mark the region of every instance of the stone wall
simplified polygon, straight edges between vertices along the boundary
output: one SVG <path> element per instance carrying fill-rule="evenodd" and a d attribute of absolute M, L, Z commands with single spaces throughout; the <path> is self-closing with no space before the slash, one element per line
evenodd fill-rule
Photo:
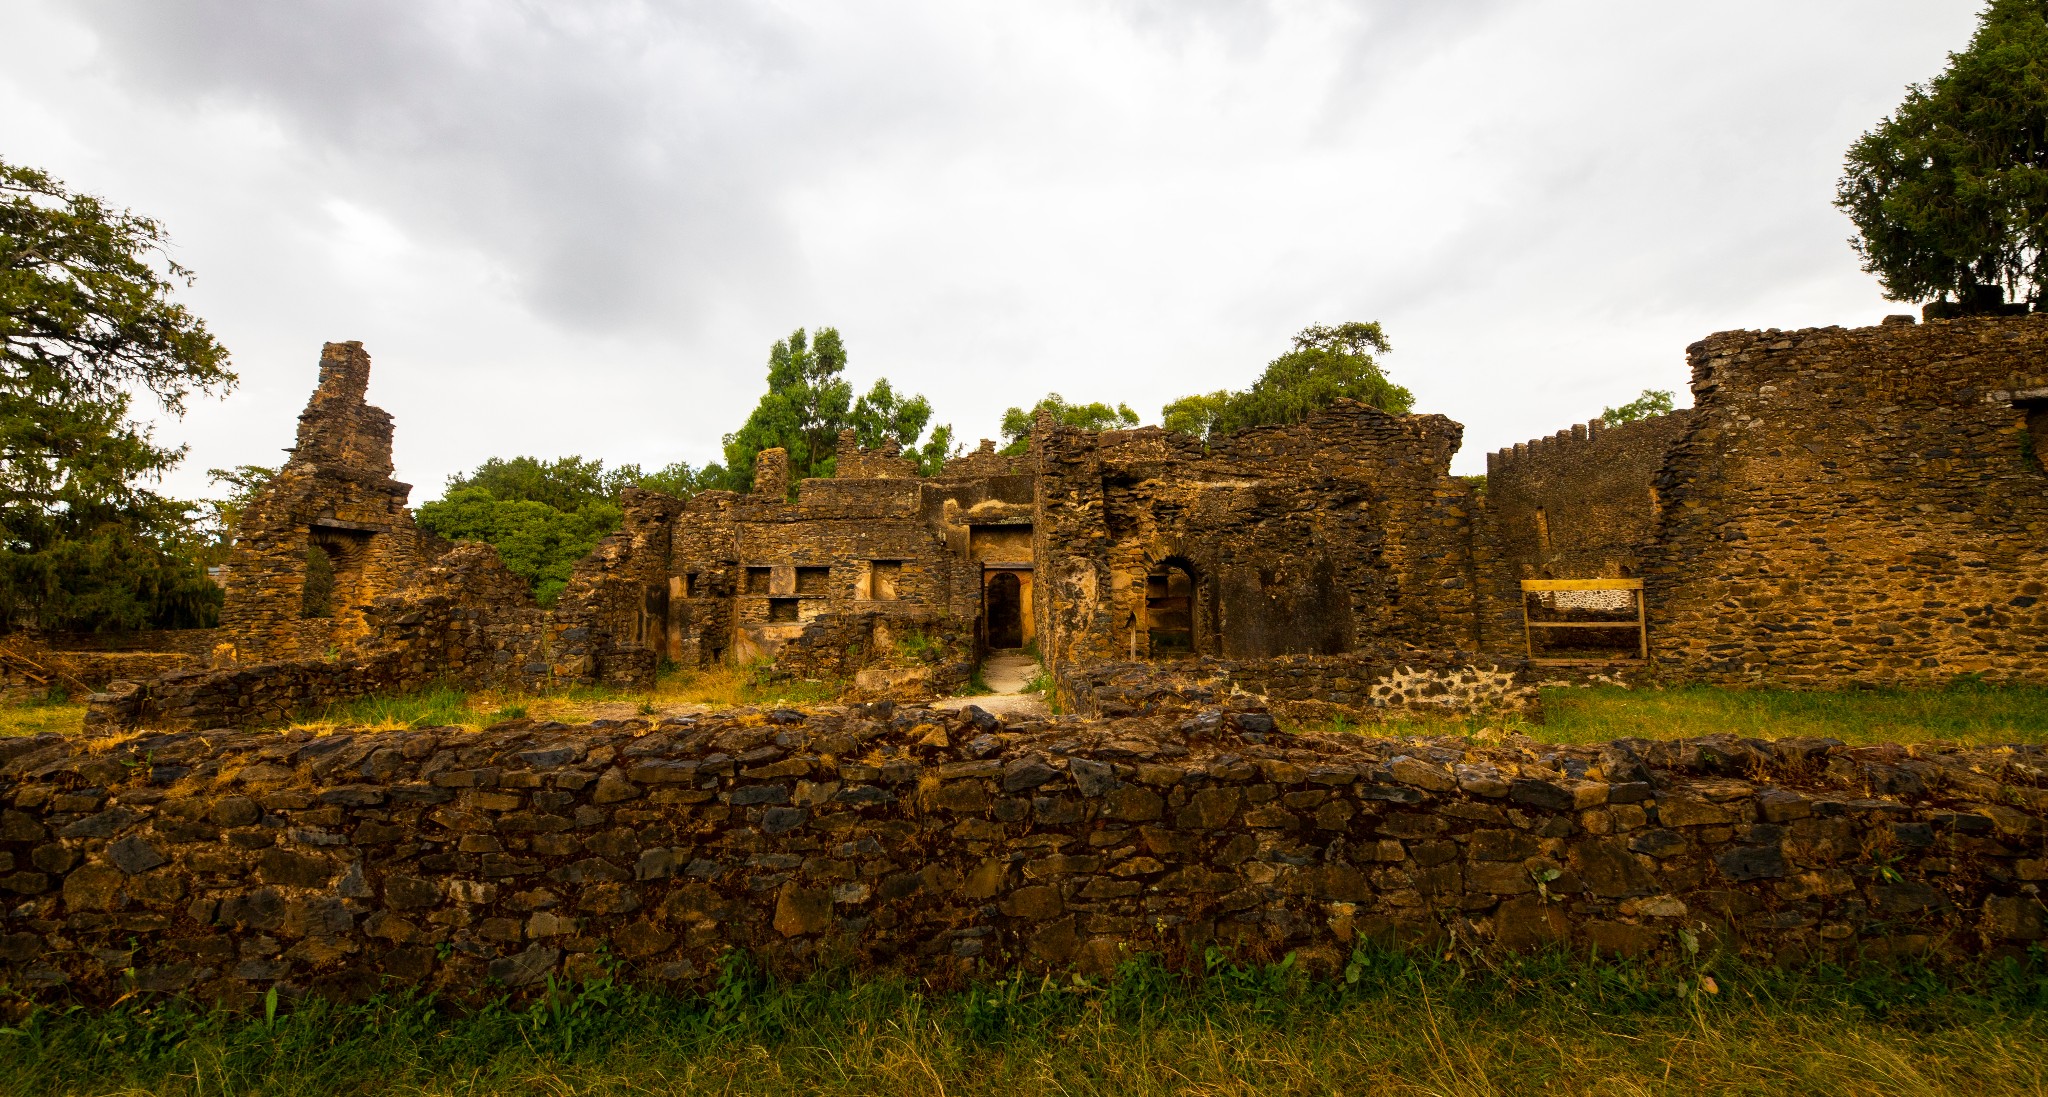
<path fill-rule="evenodd" d="M 1181 719 L 1021 721 L 883 705 L 830 713 L 740 712 L 667 721 L 328 734 L 160 734 L 96 748 L 62 736 L 0 741 L 0 979 L 23 993 L 101 1004 L 140 990 L 251 1003 L 269 988 L 349 997 L 400 987 L 475 999 L 601 972 L 609 961 L 636 982 L 701 982 L 727 950 L 744 948 L 784 975 L 831 964 L 919 973 L 942 985 L 1019 965 L 1103 970 L 1137 949 L 1185 959 L 1214 944 L 1255 960 L 1295 952 L 1312 968 L 1330 970 L 1362 938 L 1511 950 L 1555 946 L 1605 955 L 1674 953 L 1680 929 L 1752 956 L 1789 962 L 1823 956 L 2010 952 L 2043 939 L 2044 749 L 1844 748 L 1827 740 L 1630 742 L 1578 747 L 1283 735 L 1264 713 L 1211 710 Z"/>
<path fill-rule="evenodd" d="M 300 417 L 296 443 L 284 467 L 245 508 L 224 571 L 220 632 L 234 644 L 236 657 L 253 663 L 345 653 L 367 634 L 364 608 L 376 597 L 403 589 L 421 563 L 421 542 L 405 504 L 411 487 L 391 479 L 392 420 L 388 413 L 365 403 L 371 360 L 360 342 L 324 344 L 317 387 Z M 334 587 L 325 616 L 304 612 L 308 549 L 318 545 L 332 561 Z"/>
<path fill-rule="evenodd" d="M 829 613 L 814 618 L 781 646 L 773 664 L 762 671 L 770 680 L 804 680 L 838 685 L 865 700 L 921 700 L 952 695 L 968 685 L 977 664 L 972 625 L 944 613 L 856 612 Z"/>
<path fill-rule="evenodd" d="M 1659 533 L 1644 562 L 1654 657 L 1687 678 L 1811 687 L 1875 683 L 1927 686 L 1970 672 L 2001 681 L 2048 683 L 2048 476 L 2027 422 L 2048 400 L 2048 315 L 1780 332 L 1723 332 L 1689 347 L 1696 410 L 1688 431 L 1672 449 L 1655 484 L 1664 505 Z"/>
<path fill-rule="evenodd" d="M 563 625 L 533 603 L 524 580 L 512 574 L 488 546 L 462 543 L 414 576 L 406 594 L 381 596 L 363 609 L 366 634 L 346 658 L 285 660 L 271 663 L 231 663 L 211 669 L 188 668 L 159 676 L 128 676 L 89 698 L 85 724 L 90 730 L 213 728 L 283 723 L 331 705 L 369 695 L 407 692 L 439 684 L 498 687 L 530 691 L 590 682 L 582 657 L 558 638 Z M 652 664 L 645 668 L 646 681 L 652 682 Z"/>
<path fill-rule="evenodd" d="M 1692 419 L 1687 410 L 1611 427 L 1597 419 L 1547 437 L 1489 454 L 1485 493 L 1488 517 L 1497 525 L 1505 563 L 1518 579 L 1583 579 L 1638 576 L 1643 546 L 1654 536 L 1661 506 L 1654 484 L 1669 449 L 1684 435 Z"/>
<path fill-rule="evenodd" d="M 38 638 L 23 633 L 0 638 L 0 702 L 13 703 L 42 700 L 54 690 L 75 696 L 104 688 L 117 680 L 141 680 L 203 664 L 203 660 L 193 655 L 172 651 L 55 649 Z"/>
<path fill-rule="evenodd" d="M 1347 399 L 1290 426 L 1262 427 L 1204 441 L 1155 428 L 1095 433 L 1062 428 L 1044 416 L 1031 434 L 1039 487 L 1035 534 L 1037 618 L 1049 668 L 1154 655 L 1159 615 L 1155 587 L 1177 570 L 1187 577 L 1188 644 L 1195 653 L 1242 659 L 1291 654 L 1332 654 L 1370 645 L 1401 644 L 1435 648 L 1471 647 L 1477 642 L 1470 490 L 1447 474 L 1463 428 L 1441 416 L 1392 416 Z"/>
<path fill-rule="evenodd" d="M 1287 656 L 1261 660 L 1229 661 L 1209 657 L 1161 662 L 1119 662 L 1067 667 L 1058 680 L 1061 703 L 1073 712 L 1113 717 L 1175 712 L 1228 702 L 1254 701 L 1282 718 L 1301 723 L 1326 721 L 1337 717 L 1372 722 L 1403 714 L 1451 716 L 1534 716 L 1538 711 L 1537 689 L 1527 662 L 1454 652 L 1369 650 L 1333 656 Z"/>
<path fill-rule="evenodd" d="M 1483 507 L 1473 535 L 1493 547 L 1494 579 L 1483 607 L 1488 619 L 1489 650 L 1524 652 L 1521 579 L 1584 579 L 1640 577 L 1644 553 L 1656 535 L 1662 506 L 1655 484 L 1669 450 L 1687 432 L 1692 412 L 1682 411 L 1610 427 L 1598 420 L 1489 454 Z M 1622 645 L 1634 656 L 1638 639 L 1630 629 L 1626 633 L 1574 635 L 1573 641 Z"/>

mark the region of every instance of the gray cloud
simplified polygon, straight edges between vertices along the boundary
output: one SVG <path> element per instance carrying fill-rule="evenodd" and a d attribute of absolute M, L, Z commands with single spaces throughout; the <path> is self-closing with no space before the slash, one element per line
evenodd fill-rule
<path fill-rule="evenodd" d="M 1842 147 L 1966 39 L 1975 3 L 1869 0 L 1676 8 L 1591 0 L 1283 4 L 1146 0 L 997 7 L 900 0 L 875 5 L 435 2 L 50 0 L 0 13 L 0 32 L 43 36 L 50 46 L 0 78 L 0 149 L 169 220 L 203 279 L 198 299 L 235 346 L 250 384 L 227 412 L 194 412 L 195 467 L 262 459 L 288 425 L 321 338 L 365 337 L 379 358 L 379 399 L 401 416 L 400 470 L 423 484 L 499 452 L 582 452 L 645 462 L 708 457 L 756 396 L 766 345 L 798 324 L 836 323 L 848 334 L 856 373 L 925 392 L 970 438 L 1043 391 L 1130 401 L 1148 413 L 1180 393 L 1243 384 L 1303 323 L 1377 317 L 1393 332 L 1396 376 L 1468 426 L 1466 469 L 1485 451 L 1584 418 L 1646 386 L 1682 384 L 1682 346 L 1717 327 L 1870 322 L 1887 309 L 1848 251 L 1828 193 Z"/>

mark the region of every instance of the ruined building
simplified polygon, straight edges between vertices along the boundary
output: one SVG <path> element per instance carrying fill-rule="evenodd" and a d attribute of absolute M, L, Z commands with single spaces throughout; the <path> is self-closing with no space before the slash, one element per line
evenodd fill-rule
<path fill-rule="evenodd" d="M 650 684 L 659 664 L 772 663 L 777 673 L 840 682 L 873 696 L 951 692 L 987 651 L 1034 646 L 1068 704 L 1087 709 L 1164 665 L 1222 688 L 1359 704 L 1501 701 L 1527 684 L 1524 580 L 1640 579 L 1651 666 L 1670 678 L 1833 687 L 1859 683 L 1932 684 L 1971 672 L 1997 680 L 2048 683 L 2048 317 L 1718 334 L 1691 347 L 1693 409 L 1609 429 L 1597 421 L 1492 455 L 1483 491 L 1448 474 L 1463 428 L 1440 415 L 1393 416 L 1344 400 L 1300 422 L 1203 441 L 1153 428 L 1091 433 L 1039 421 L 1027 456 L 1001 457 L 988 445 L 923 478 L 908 459 L 842 438 L 835 477 L 792 484 L 780 450 L 761 454 L 752 493 L 707 492 L 686 500 L 629 490 L 622 527 L 581 563 L 556 608 L 542 610 L 486 546 L 442 544 L 414 529 L 390 462 L 391 418 L 364 402 L 370 360 L 359 344 L 328 344 L 290 462 L 245 516 L 229 568 L 218 665 L 116 690 L 93 706 L 102 722 L 246 723 L 345 696 L 445 679 L 529 688 L 564 683 Z M 317 615 L 306 595 L 309 546 L 332 562 L 333 592 Z M 1546 597 L 1545 613 L 1597 610 L 1604 592 Z"/>

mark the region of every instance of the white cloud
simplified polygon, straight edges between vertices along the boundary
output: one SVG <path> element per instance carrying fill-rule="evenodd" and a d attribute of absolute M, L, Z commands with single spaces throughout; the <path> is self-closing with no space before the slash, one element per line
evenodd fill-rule
<path fill-rule="evenodd" d="M 1394 375 L 1468 428 L 1460 470 L 1483 468 L 1483 452 L 1582 420 L 1646 387 L 1683 387 L 1683 346 L 1717 328 L 1870 323 L 1889 310 L 1842 241 L 1850 227 L 1828 204 L 1842 149 L 1966 41 L 1976 5 L 1958 0 L 1822 0 L 1684 7 L 1587 0 L 1440 3 L 770 4 L 253 3 L 44 0 L 0 9 L 0 36 L 37 44 L 0 74 L 0 152 L 166 220 L 202 281 L 190 298 L 236 353 L 245 388 L 164 431 L 194 445 L 174 488 L 198 492 L 207 466 L 270 461 L 288 441 L 323 339 L 363 338 L 378 363 L 372 396 L 399 418 L 398 472 L 432 494 L 444 476 L 493 455 L 578 453 L 646 464 L 709 458 L 759 394 L 767 345 L 799 324 L 840 326 L 859 382 L 881 373 L 932 400 L 969 440 L 1046 391 L 1128 402 L 1149 413 L 1181 393 L 1243 384 L 1307 322 L 1380 318 L 1392 334 Z"/>

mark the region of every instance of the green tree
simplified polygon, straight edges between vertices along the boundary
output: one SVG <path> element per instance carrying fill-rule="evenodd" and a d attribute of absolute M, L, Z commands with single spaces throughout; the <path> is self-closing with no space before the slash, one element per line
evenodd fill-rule
<path fill-rule="evenodd" d="M 1618 406 L 1604 409 L 1600 417 L 1607 426 L 1614 426 L 1646 419 L 1670 413 L 1674 410 L 1674 393 L 1669 390 L 1652 390 L 1646 389 L 1634 400 Z"/>
<path fill-rule="evenodd" d="M 216 615 L 221 593 L 193 557 L 205 540 L 193 530 L 191 507 L 146 487 L 180 462 L 185 449 L 160 445 L 130 414 L 133 397 L 146 393 L 166 414 L 181 415 L 191 394 L 222 395 L 235 384 L 226 350 L 171 293 L 192 274 L 168 257 L 168 238 L 160 223 L 68 189 L 45 173 L 0 162 L 0 628 L 116 629 L 207 624 Z"/>
<path fill-rule="evenodd" d="M 576 563 L 621 524 L 620 492 L 630 486 L 684 498 L 707 487 L 706 472 L 678 462 L 651 474 L 630 463 L 608 470 L 601 461 L 573 455 L 549 461 L 529 456 L 488 459 L 469 474 L 450 476 L 441 499 L 420 505 L 414 517 L 419 527 L 446 539 L 481 541 L 492 545 L 510 570 L 528 581 L 541 604 L 552 605 L 565 587 Z"/>
<path fill-rule="evenodd" d="M 807 477 L 830 477 L 835 467 L 838 434 L 852 428 L 865 446 L 872 448 L 894 442 L 929 476 L 954 452 L 950 426 L 939 426 L 921 449 L 917 444 L 933 413 L 924 396 L 899 397 L 886 379 L 881 379 L 856 402 L 851 384 L 843 376 L 848 356 L 837 328 L 820 328 L 813 342 L 801 327 L 771 348 L 767 391 L 741 428 L 723 438 L 725 462 L 719 468 L 723 487 L 738 491 L 751 490 L 756 455 L 766 449 L 781 447 L 789 454 L 792 485 Z"/>
<path fill-rule="evenodd" d="M 1292 349 L 1271 361 L 1258 380 L 1246 390 L 1190 395 L 1162 408 L 1162 423 L 1169 429 L 1207 438 L 1256 426 L 1295 423 L 1342 397 L 1360 401 L 1390 414 L 1407 414 L 1413 407 L 1413 393 L 1387 379 L 1374 354 L 1390 353 L 1390 344 L 1378 322 L 1350 322 L 1335 326 L 1311 325 L 1294 336 Z"/>
<path fill-rule="evenodd" d="M 1050 411 L 1061 426 L 1093 431 L 1133 428 L 1139 424 L 1140 416 L 1127 405 L 1120 403 L 1114 406 L 1098 402 L 1082 404 L 1068 402 L 1058 393 L 1050 393 L 1028 410 L 1014 406 L 1006 409 L 1001 424 L 1001 432 L 1006 443 L 999 452 L 1006 455 L 1016 455 L 1028 451 L 1030 430 L 1039 412 Z"/>
<path fill-rule="evenodd" d="M 235 545 L 235 527 L 242 525 L 242 514 L 277 474 L 277 470 L 259 465 L 237 465 L 230 469 L 206 469 L 206 476 L 215 486 L 226 488 L 228 492 L 218 498 L 199 500 L 198 532 L 202 547 L 196 559 L 207 567 L 227 562 L 228 550 Z"/>
<path fill-rule="evenodd" d="M 1928 84 L 1911 86 L 1897 111 L 1851 145 L 1835 202 L 1850 218 L 1860 235 L 1850 241 L 1867 271 L 1878 276 L 1889 299 L 1905 301 L 1937 300 L 1930 316 L 2007 311 L 2006 301 L 2042 303 L 2044 287 L 2043 255 L 2048 246 L 2048 0 L 1991 0 L 1966 51 L 1950 54 L 1948 68 Z"/>

